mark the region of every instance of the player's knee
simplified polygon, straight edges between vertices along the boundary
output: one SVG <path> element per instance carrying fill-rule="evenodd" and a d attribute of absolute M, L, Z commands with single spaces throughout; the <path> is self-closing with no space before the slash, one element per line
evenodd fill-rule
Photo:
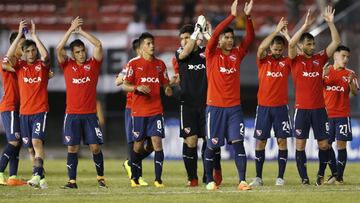
<path fill-rule="evenodd" d="M 96 144 L 91 144 L 93 145 L 89 145 L 90 149 L 93 154 L 98 154 L 101 150 L 100 145 Z"/>
<path fill-rule="evenodd" d="M 328 150 L 329 148 L 329 144 L 327 139 L 325 140 L 318 141 L 318 146 L 320 150 Z"/>
<path fill-rule="evenodd" d="M 306 143 L 306 139 L 296 139 L 296 150 L 300 151 L 304 151 L 305 149 Z"/>
<path fill-rule="evenodd" d="M 133 151 L 137 153 L 141 153 L 143 147 L 142 142 L 134 142 L 133 149 Z"/>
<path fill-rule="evenodd" d="M 256 143 L 256 150 L 264 150 L 266 146 L 267 140 L 257 140 Z"/>
<path fill-rule="evenodd" d="M 79 150 L 79 145 L 76 145 L 72 146 L 68 146 L 68 153 L 77 153 Z"/>
<path fill-rule="evenodd" d="M 346 149 L 347 142 L 345 141 L 338 140 L 337 143 L 337 149 L 340 150 Z"/>
<path fill-rule="evenodd" d="M 20 142 L 18 141 L 9 141 L 11 142 L 7 142 L 15 147 L 19 147 L 20 146 Z"/>
<path fill-rule="evenodd" d="M 287 148 L 287 140 L 285 139 L 278 138 L 280 139 L 277 139 L 278 146 L 280 150 L 286 150 Z"/>
<path fill-rule="evenodd" d="M 185 142 L 189 148 L 195 148 L 197 146 L 197 142 L 198 140 L 197 136 L 189 136 L 191 137 L 187 137 L 185 140 Z"/>
<path fill-rule="evenodd" d="M 32 144 L 35 151 L 35 152 L 41 150 L 42 150 L 43 146 L 43 141 L 40 139 L 32 139 Z"/>

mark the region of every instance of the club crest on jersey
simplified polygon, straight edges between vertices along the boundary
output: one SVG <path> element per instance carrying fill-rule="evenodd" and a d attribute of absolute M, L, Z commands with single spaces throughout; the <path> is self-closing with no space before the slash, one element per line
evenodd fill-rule
<path fill-rule="evenodd" d="M 157 66 L 155 67 L 158 72 L 162 71 L 161 70 L 161 66 Z"/>
<path fill-rule="evenodd" d="M 184 127 L 184 132 L 187 134 L 189 134 L 191 130 L 191 128 L 190 127 L 186 127 L 185 129 Z"/>
<path fill-rule="evenodd" d="M 218 142 L 218 138 L 212 138 L 211 141 L 215 146 Z"/>
<path fill-rule="evenodd" d="M 342 80 L 345 82 L 348 82 L 348 78 L 346 76 L 342 76 Z"/>
<path fill-rule="evenodd" d="M 139 138 L 140 133 L 138 132 L 133 131 L 133 136 L 137 138 L 138 136 Z"/>
<path fill-rule="evenodd" d="M 230 55 L 229 57 L 231 61 L 236 61 L 236 59 L 237 59 L 235 55 Z"/>
<path fill-rule="evenodd" d="M 65 138 L 64 136 L 65 140 L 67 143 L 71 141 L 71 136 L 65 136 Z"/>
<path fill-rule="evenodd" d="M 29 69 L 25 66 L 22 67 L 25 71 Z"/>
<path fill-rule="evenodd" d="M 23 137 L 22 140 L 24 144 L 28 144 L 29 142 L 29 138 L 27 137 Z"/>
<path fill-rule="evenodd" d="M 296 129 L 295 131 L 297 136 L 300 136 L 302 132 L 302 130 L 300 129 Z"/>
<path fill-rule="evenodd" d="M 84 68 L 85 71 L 90 71 L 91 67 L 90 65 L 85 65 Z"/>
<path fill-rule="evenodd" d="M 316 60 L 312 62 L 314 63 L 313 64 L 317 66 L 319 66 L 319 62 L 320 61 Z"/>
<path fill-rule="evenodd" d="M 202 58 L 205 58 L 205 56 L 204 52 L 203 52 L 198 55 Z"/>
<path fill-rule="evenodd" d="M 285 62 L 284 61 L 280 61 L 279 64 L 280 65 L 278 66 L 285 67 Z"/>
<path fill-rule="evenodd" d="M 72 68 L 74 72 L 75 71 L 76 73 L 77 69 L 77 68 L 73 66 Z"/>
<path fill-rule="evenodd" d="M 39 72 L 41 70 L 41 66 L 40 65 L 36 65 L 38 66 L 35 66 L 35 70 Z"/>
<path fill-rule="evenodd" d="M 261 136 L 262 134 L 262 130 L 256 130 L 256 132 L 257 136 Z"/>

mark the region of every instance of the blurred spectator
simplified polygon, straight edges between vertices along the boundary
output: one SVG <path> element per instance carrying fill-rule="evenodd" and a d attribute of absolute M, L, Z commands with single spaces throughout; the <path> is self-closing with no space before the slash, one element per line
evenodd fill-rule
<path fill-rule="evenodd" d="M 299 7 L 303 2 L 303 0 L 284 0 L 284 2 L 286 5 L 288 9 L 288 20 L 289 24 L 294 25 L 300 20 L 300 14 Z"/>
<path fill-rule="evenodd" d="M 217 8 L 215 9 L 209 10 L 209 18 L 212 26 L 215 27 L 228 16 L 228 14 L 225 9 L 221 2 L 217 2 Z"/>
<path fill-rule="evenodd" d="M 144 21 L 144 17 L 142 15 L 142 17 L 135 13 L 133 16 L 133 21 L 131 21 L 128 25 L 126 30 L 127 38 L 127 42 L 128 52 L 131 52 L 132 47 L 131 44 L 133 40 L 137 38 L 144 32 L 146 32 L 146 25 Z"/>
<path fill-rule="evenodd" d="M 146 22 L 150 22 L 151 20 L 151 0 L 135 0 L 135 5 L 136 9 L 135 13 L 142 17 Z"/>
<path fill-rule="evenodd" d="M 185 24 L 193 24 L 193 20 L 195 12 L 196 2 L 197 4 L 196 0 L 183 0 L 183 7 L 181 21 L 179 25 L 179 27 L 183 26 Z"/>
<path fill-rule="evenodd" d="M 273 32 L 275 29 L 277 25 L 274 22 L 274 21 L 273 17 L 267 17 L 265 20 L 264 24 L 259 28 L 259 30 L 258 35 L 262 37 L 266 36 Z"/>
<path fill-rule="evenodd" d="M 155 0 L 154 12 L 152 16 L 152 23 L 155 27 L 155 28 L 159 29 L 162 23 L 166 21 L 165 10 L 165 5 L 163 0 Z"/>

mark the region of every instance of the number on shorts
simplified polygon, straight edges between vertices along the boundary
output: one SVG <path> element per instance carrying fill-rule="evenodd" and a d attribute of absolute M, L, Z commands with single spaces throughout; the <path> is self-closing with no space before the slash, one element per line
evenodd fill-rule
<path fill-rule="evenodd" d="M 41 128 L 41 124 L 40 123 L 36 123 L 36 127 L 35 132 L 38 133 L 39 133 Z"/>
<path fill-rule="evenodd" d="M 244 135 L 244 124 L 242 123 L 240 123 L 240 134 L 243 135 Z"/>
<path fill-rule="evenodd" d="M 282 123 L 283 127 L 282 130 L 285 131 L 289 131 L 290 129 L 290 125 L 289 121 L 283 121 Z"/>
<path fill-rule="evenodd" d="M 162 125 L 161 120 L 157 120 L 157 129 L 161 130 L 162 129 Z"/>
<path fill-rule="evenodd" d="M 340 134 L 347 135 L 348 133 L 348 127 L 345 123 L 344 125 L 339 125 L 340 130 Z"/>

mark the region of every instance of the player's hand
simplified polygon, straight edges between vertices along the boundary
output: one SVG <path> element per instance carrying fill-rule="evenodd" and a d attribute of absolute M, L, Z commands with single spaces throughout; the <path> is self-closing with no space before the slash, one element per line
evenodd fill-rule
<path fill-rule="evenodd" d="M 289 36 L 288 31 L 288 30 L 287 26 L 284 27 L 278 32 L 285 37 Z"/>
<path fill-rule="evenodd" d="M 304 26 L 307 28 L 309 28 L 315 20 L 316 19 L 312 17 L 311 13 L 311 9 L 308 9 L 305 20 L 303 27 Z"/>
<path fill-rule="evenodd" d="M 197 20 L 196 26 L 197 25 L 199 25 L 201 29 L 202 32 L 205 28 L 206 26 L 206 20 L 204 16 L 202 15 L 200 15 Z"/>
<path fill-rule="evenodd" d="M 333 23 L 335 10 L 334 8 L 333 10 L 331 6 L 327 6 L 327 7 L 322 15 L 324 19 L 327 23 Z"/>
<path fill-rule="evenodd" d="M 166 96 L 172 96 L 173 94 L 172 88 L 171 88 L 169 84 L 168 86 L 166 86 L 164 91 Z"/>
<path fill-rule="evenodd" d="M 356 73 L 350 73 L 348 77 L 348 83 L 351 84 L 352 83 L 354 78 L 356 78 L 358 77 L 354 74 Z"/>
<path fill-rule="evenodd" d="M 330 65 L 331 64 L 327 63 L 323 66 L 323 77 L 328 75 L 330 71 Z"/>
<path fill-rule="evenodd" d="M 31 20 L 31 33 L 32 35 L 36 35 L 36 28 L 35 24 L 33 20 Z"/>
<path fill-rule="evenodd" d="M 48 77 L 50 79 L 54 77 L 55 75 L 55 73 L 51 70 L 49 70 Z"/>
<path fill-rule="evenodd" d="M 136 86 L 135 91 L 138 92 L 145 94 L 149 94 L 151 92 L 151 88 L 150 90 L 149 86 L 145 85 L 138 85 L 140 86 Z"/>
<path fill-rule="evenodd" d="M 74 31 L 82 25 L 83 25 L 83 19 L 78 16 L 71 22 L 71 26 L 70 26 L 69 30 L 73 32 Z"/>
<path fill-rule="evenodd" d="M 170 80 L 169 84 L 172 85 L 176 85 L 180 83 L 180 79 L 179 74 L 175 74 Z"/>
<path fill-rule="evenodd" d="M 283 30 L 288 24 L 288 22 L 283 19 L 285 18 L 282 17 L 279 22 L 275 30 L 276 33 L 282 32 L 280 31 Z"/>
<path fill-rule="evenodd" d="M 7 58 L 2 61 L 2 66 L 3 70 L 5 70 L 9 72 L 17 72 L 15 70 L 10 64 Z"/>
<path fill-rule="evenodd" d="M 231 6 L 231 15 L 236 16 L 237 16 L 237 10 L 238 0 L 234 0 Z"/>
<path fill-rule="evenodd" d="M 27 25 L 26 20 L 21 20 L 19 24 L 19 27 L 18 34 L 22 35 L 20 34 L 22 34 L 24 29 Z"/>
<path fill-rule="evenodd" d="M 244 7 L 244 11 L 247 16 L 250 15 L 253 5 L 253 0 L 250 0 L 249 4 L 248 2 L 246 2 Z"/>

